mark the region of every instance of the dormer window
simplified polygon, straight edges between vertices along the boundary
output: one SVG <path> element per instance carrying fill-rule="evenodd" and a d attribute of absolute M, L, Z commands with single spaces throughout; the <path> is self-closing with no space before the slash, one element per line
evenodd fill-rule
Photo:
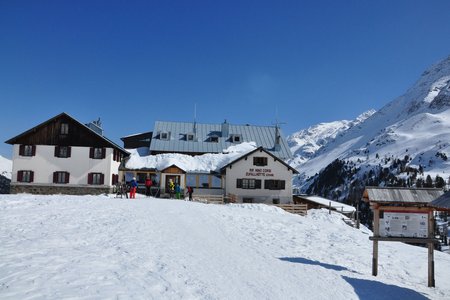
<path fill-rule="evenodd" d="M 219 141 L 219 137 L 217 136 L 210 136 L 210 142 L 214 143 L 218 143 Z"/>
<path fill-rule="evenodd" d="M 169 140 L 170 136 L 169 132 L 161 132 L 160 135 L 160 139 L 163 140 Z"/>
<path fill-rule="evenodd" d="M 186 141 L 194 141 L 194 134 L 193 133 L 190 133 L 186 134 Z"/>
<path fill-rule="evenodd" d="M 241 143 L 242 140 L 241 135 L 235 134 L 236 135 L 231 135 L 231 142 L 234 143 Z"/>

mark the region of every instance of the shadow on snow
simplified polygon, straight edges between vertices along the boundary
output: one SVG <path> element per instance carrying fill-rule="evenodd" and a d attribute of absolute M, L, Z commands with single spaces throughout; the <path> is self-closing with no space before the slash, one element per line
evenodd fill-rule
<path fill-rule="evenodd" d="M 429 299 L 421 294 L 413 290 L 407 288 L 391 285 L 386 284 L 376 281 L 361 279 L 354 278 L 342 276 L 354 289 L 356 294 L 358 295 L 360 299 L 401 299 L 416 300 Z"/>
<path fill-rule="evenodd" d="M 280 260 L 294 263 L 298 263 L 312 265 L 317 265 L 327 269 L 329 269 L 337 271 L 349 271 L 355 273 L 353 270 L 349 270 L 348 268 L 337 265 L 328 264 L 317 261 L 307 259 L 299 257 L 283 257 L 278 259 L 280 259 Z"/>

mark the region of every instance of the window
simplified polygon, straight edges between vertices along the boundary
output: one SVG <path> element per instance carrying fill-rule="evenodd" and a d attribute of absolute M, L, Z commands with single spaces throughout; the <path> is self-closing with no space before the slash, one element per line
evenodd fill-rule
<path fill-rule="evenodd" d="M 186 136 L 186 140 L 189 141 L 194 141 L 194 134 L 190 133 L 189 132 Z"/>
<path fill-rule="evenodd" d="M 61 123 L 60 132 L 61 135 L 67 135 L 69 132 L 69 125 L 66 123 Z"/>
<path fill-rule="evenodd" d="M 221 176 L 219 175 L 212 175 L 211 178 L 211 187 L 214 188 L 219 188 L 223 187 L 221 185 Z"/>
<path fill-rule="evenodd" d="M 71 148 L 67 146 L 55 146 L 55 157 L 66 158 L 70 157 L 71 155 Z"/>
<path fill-rule="evenodd" d="M 112 185 L 116 185 L 119 181 L 119 175 L 117 174 L 112 174 L 112 182 L 111 180 Z"/>
<path fill-rule="evenodd" d="M 97 185 L 103 185 L 104 183 L 104 174 L 100 173 L 89 173 L 88 176 L 88 184 Z"/>
<path fill-rule="evenodd" d="M 62 184 L 70 183 L 69 182 L 69 178 L 70 174 L 68 172 L 64 172 L 58 171 L 53 173 L 53 183 Z"/>
<path fill-rule="evenodd" d="M 219 137 L 217 136 L 211 136 L 210 138 L 210 142 L 217 143 L 219 142 Z"/>
<path fill-rule="evenodd" d="M 27 157 L 35 156 L 36 148 L 36 146 L 34 145 L 20 145 L 19 150 L 19 155 L 22 156 L 29 156 Z"/>
<path fill-rule="evenodd" d="M 161 132 L 160 135 L 160 139 L 163 140 L 169 140 L 170 136 L 169 132 Z"/>
<path fill-rule="evenodd" d="M 104 148 L 90 148 L 90 158 L 97 159 L 104 159 L 106 154 L 106 149 Z"/>
<path fill-rule="evenodd" d="M 232 135 L 231 137 L 231 141 L 234 143 L 240 143 L 241 141 L 241 136 L 239 135 Z"/>
<path fill-rule="evenodd" d="M 199 187 L 202 188 L 209 188 L 209 175 L 201 174 L 203 175 L 199 175 Z"/>
<path fill-rule="evenodd" d="M 17 177 L 17 181 L 20 182 L 33 182 L 34 178 L 34 172 L 32 171 L 18 171 Z"/>
<path fill-rule="evenodd" d="M 236 186 L 237 188 L 248 189 L 260 189 L 261 187 L 261 180 L 255 179 L 237 179 L 237 183 Z"/>
<path fill-rule="evenodd" d="M 265 180 L 264 188 L 266 189 L 273 190 L 284 190 L 285 188 L 285 180 Z"/>
<path fill-rule="evenodd" d="M 267 157 L 253 157 L 253 165 L 258 166 L 266 166 L 268 164 L 268 160 Z"/>
<path fill-rule="evenodd" d="M 198 187 L 197 186 L 197 176 L 198 175 L 188 174 L 186 176 L 186 186 Z"/>

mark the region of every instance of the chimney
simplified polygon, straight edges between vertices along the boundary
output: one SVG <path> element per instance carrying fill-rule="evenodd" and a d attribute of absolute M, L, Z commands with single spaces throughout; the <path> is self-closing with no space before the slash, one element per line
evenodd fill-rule
<path fill-rule="evenodd" d="M 97 121 L 93 121 L 85 125 L 95 132 L 100 135 L 103 136 L 103 130 L 101 124 L 100 118 L 99 117 Z"/>
<path fill-rule="evenodd" d="M 221 125 L 221 134 L 222 138 L 227 138 L 229 135 L 229 125 L 225 119 L 224 121 Z"/>
<path fill-rule="evenodd" d="M 276 151 L 280 151 L 281 149 L 281 138 L 278 125 L 276 125 L 275 128 L 275 139 L 274 150 Z"/>

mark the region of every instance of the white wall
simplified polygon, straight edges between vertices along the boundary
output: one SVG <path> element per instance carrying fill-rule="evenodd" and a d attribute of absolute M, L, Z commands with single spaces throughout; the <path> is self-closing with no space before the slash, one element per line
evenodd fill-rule
<path fill-rule="evenodd" d="M 273 198 L 279 198 L 281 203 L 288 203 L 292 201 L 292 180 L 293 172 L 277 159 L 276 162 L 273 157 L 264 152 L 257 151 L 247 156 L 247 160 L 242 159 L 232 165 L 227 167 L 226 171 L 225 186 L 226 193 L 236 194 L 241 202 L 243 198 L 253 198 L 255 202 L 259 202 L 272 203 Z M 257 179 L 261 180 L 261 189 L 246 189 L 236 188 L 236 178 Z M 264 179 L 273 180 L 285 180 L 285 190 L 274 190 L 264 189 Z M 259 157 L 267 157 L 268 166 L 253 166 L 253 157 Z"/>
<path fill-rule="evenodd" d="M 88 179 L 88 173 L 94 172 L 105 174 L 105 186 L 111 186 L 111 182 L 112 174 L 118 174 L 118 170 L 120 163 L 113 160 L 113 148 L 106 148 L 106 155 L 105 159 L 93 159 L 89 158 L 90 147 L 71 147 L 71 157 L 67 158 L 59 158 L 54 156 L 55 146 L 40 145 L 36 145 L 36 155 L 29 157 L 19 155 L 19 145 L 13 145 L 13 161 L 12 182 L 17 182 L 17 171 L 22 170 L 29 170 L 34 171 L 34 179 L 33 183 L 46 184 L 53 183 L 53 173 L 57 171 L 65 171 L 70 173 L 69 185 L 87 185 Z"/>

